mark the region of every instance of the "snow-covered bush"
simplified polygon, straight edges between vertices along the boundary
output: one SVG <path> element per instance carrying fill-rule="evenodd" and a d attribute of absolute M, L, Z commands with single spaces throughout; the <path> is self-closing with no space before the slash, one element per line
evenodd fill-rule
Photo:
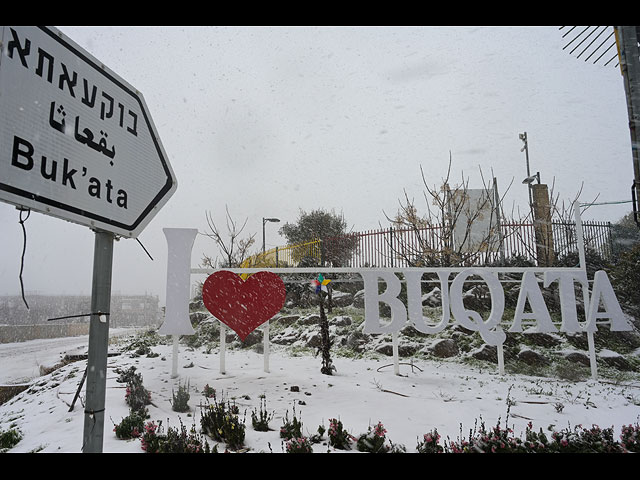
<path fill-rule="evenodd" d="M 114 426 L 114 431 L 117 438 L 122 439 L 138 438 L 142 435 L 144 428 L 144 422 L 145 418 L 138 412 L 131 412 L 131 414 L 122 419 L 121 423 Z"/>

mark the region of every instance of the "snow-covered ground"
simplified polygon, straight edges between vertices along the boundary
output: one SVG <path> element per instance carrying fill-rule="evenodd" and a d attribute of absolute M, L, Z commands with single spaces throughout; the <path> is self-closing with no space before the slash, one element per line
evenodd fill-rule
<path fill-rule="evenodd" d="M 320 373 L 321 357 L 295 356 L 272 344 L 267 373 L 262 355 L 250 350 L 226 350 L 225 373 L 220 373 L 220 352 L 190 351 L 180 345 L 177 378 L 172 378 L 173 350 L 171 344 L 152 347 L 158 358 L 136 357 L 123 353 L 108 359 L 104 452 L 143 453 L 140 440 L 118 440 L 112 428 L 130 413 L 125 400 L 125 384 L 118 383 L 116 369 L 126 370 L 132 365 L 142 374 L 144 387 L 151 391 L 153 404 L 149 406 L 150 419 L 172 427 L 200 425 L 200 405 L 207 403 L 202 392 L 205 385 L 215 388 L 219 399 L 232 399 L 246 416 L 246 446 L 250 452 L 284 452 L 284 446 L 278 432 L 286 414 L 290 420 L 294 414 L 302 421 L 305 434 L 314 434 L 320 424 L 328 427 L 330 417 L 340 419 L 348 433 L 358 436 L 378 422 L 384 423 L 389 440 L 413 453 L 420 438 L 434 428 L 446 439 L 456 440 L 484 421 L 487 428 L 507 422 L 517 436 L 523 435 L 527 424 L 531 421 L 535 429 L 541 428 L 550 436 L 549 428 L 562 429 L 579 425 L 590 427 L 595 424 L 603 428 L 613 427 L 617 438 L 620 426 L 640 421 L 640 381 L 617 383 L 608 380 L 574 382 L 509 374 L 499 375 L 497 367 L 487 363 L 485 367 L 470 367 L 447 361 L 423 361 L 400 365 L 400 374 L 396 375 L 389 359 L 372 360 L 333 358 L 337 371 L 331 377 Z M 72 412 L 68 412 L 87 362 L 73 362 L 45 376 L 37 376 L 37 367 L 56 364 L 66 352 L 78 353 L 84 349 L 81 337 L 70 342 L 46 340 L 0 345 L 0 384 L 14 383 L 31 378 L 31 387 L 0 407 L 0 429 L 6 430 L 14 424 L 24 437 L 10 452 L 81 452 L 84 423 L 83 405 L 84 391 Z M 274 413 L 269 432 L 256 432 L 251 425 L 251 412 L 259 410 L 261 395 L 265 396 L 267 410 Z M 191 413 L 175 413 L 171 406 L 172 393 L 185 384 L 189 384 Z M 335 451 L 325 443 L 314 444 L 314 452 Z"/>

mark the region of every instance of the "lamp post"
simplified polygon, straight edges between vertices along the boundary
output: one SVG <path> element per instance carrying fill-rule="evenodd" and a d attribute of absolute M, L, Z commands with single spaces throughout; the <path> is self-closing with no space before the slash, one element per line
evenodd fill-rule
<path fill-rule="evenodd" d="M 529 201 L 530 209 L 533 210 L 532 201 L 531 182 L 532 182 L 530 170 L 528 149 L 527 134 L 526 132 L 519 134 L 519 138 L 523 141 L 524 145 L 521 150 L 525 152 L 526 159 L 527 175 L 527 179 L 522 182 L 528 184 Z M 539 182 L 539 174 L 538 176 L 538 184 Z M 527 181 L 528 179 L 530 179 L 527 183 Z"/>
<path fill-rule="evenodd" d="M 279 222 L 281 221 L 277 218 L 264 218 L 263 216 L 262 220 L 263 240 L 262 245 L 262 249 L 264 255 L 265 252 L 265 224 L 268 222 Z"/>

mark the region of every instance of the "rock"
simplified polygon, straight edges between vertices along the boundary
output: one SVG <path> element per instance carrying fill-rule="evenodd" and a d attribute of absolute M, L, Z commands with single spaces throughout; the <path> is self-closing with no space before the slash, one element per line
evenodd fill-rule
<path fill-rule="evenodd" d="M 413 355 L 419 350 L 419 346 L 413 343 L 408 342 L 406 343 L 401 343 L 398 347 L 398 356 L 401 357 L 408 357 Z"/>
<path fill-rule="evenodd" d="M 203 300 L 199 299 L 200 300 L 193 300 L 189 302 L 189 311 L 191 312 L 201 310 L 205 308 L 204 305 Z"/>
<path fill-rule="evenodd" d="M 358 330 L 351 333 L 346 337 L 346 341 L 345 345 L 349 348 L 357 352 L 363 352 L 365 349 L 367 344 L 370 340 L 370 336 Z"/>
<path fill-rule="evenodd" d="M 466 335 L 470 335 L 475 333 L 477 333 L 473 331 L 466 328 L 459 324 L 455 323 L 453 326 L 453 332 L 458 332 Z"/>
<path fill-rule="evenodd" d="M 209 313 L 200 311 L 190 312 L 189 316 L 192 326 L 196 326 L 206 319 L 212 316 Z"/>
<path fill-rule="evenodd" d="M 441 291 L 438 287 L 434 287 L 430 292 L 422 296 L 422 306 L 437 307 L 441 306 L 442 301 L 441 298 Z"/>
<path fill-rule="evenodd" d="M 528 365 L 535 366 L 543 366 L 549 364 L 549 360 L 545 357 L 539 353 L 531 349 L 525 348 L 518 353 L 517 358 Z"/>
<path fill-rule="evenodd" d="M 497 362 L 497 347 L 486 344 L 483 344 L 482 346 L 471 354 L 472 357 L 481 360 L 493 362 Z"/>
<path fill-rule="evenodd" d="M 599 359 L 609 366 L 618 369 L 618 370 L 629 371 L 634 369 L 631 363 L 627 360 L 621 355 L 615 352 L 608 350 L 602 350 L 598 356 Z"/>
<path fill-rule="evenodd" d="M 583 350 L 588 350 L 588 344 L 587 335 L 584 333 L 567 333 L 566 336 L 568 343 L 574 347 Z"/>
<path fill-rule="evenodd" d="M 353 297 L 353 304 L 352 302 L 353 307 L 358 308 L 364 308 L 364 296 L 365 292 L 364 290 L 360 290 L 354 294 Z"/>
<path fill-rule="evenodd" d="M 435 341 L 428 348 L 429 353 L 439 358 L 447 358 L 455 356 L 459 354 L 459 349 L 457 344 L 455 340 L 449 339 L 443 339 Z"/>
<path fill-rule="evenodd" d="M 288 327 L 282 332 L 278 334 L 271 338 L 270 342 L 280 345 L 291 345 L 298 340 L 299 334 L 294 328 Z"/>
<path fill-rule="evenodd" d="M 322 346 L 322 337 L 320 333 L 312 333 L 306 337 L 305 346 L 311 348 L 321 348 Z"/>
<path fill-rule="evenodd" d="M 393 356 L 393 348 L 391 343 L 384 343 L 379 345 L 373 350 L 377 353 L 379 353 L 388 356 Z"/>
<path fill-rule="evenodd" d="M 303 325 L 316 325 L 320 323 L 320 315 L 318 314 L 312 314 L 305 317 L 303 317 L 298 320 L 298 324 Z"/>
<path fill-rule="evenodd" d="M 553 347 L 561 344 L 562 340 L 558 336 L 547 333 L 541 333 L 535 332 L 529 333 L 525 332 L 523 338 L 529 342 L 535 345 L 545 347 Z"/>
<path fill-rule="evenodd" d="M 353 304 L 353 295 L 349 293 L 337 291 L 334 290 L 332 293 L 332 298 L 331 302 L 334 307 L 345 307 Z"/>
<path fill-rule="evenodd" d="M 282 316 L 278 316 L 273 318 L 272 321 L 276 321 L 282 324 L 282 325 L 289 326 L 298 321 L 300 317 L 299 315 L 284 315 Z"/>
<path fill-rule="evenodd" d="M 329 324 L 331 325 L 340 326 L 348 326 L 352 324 L 352 320 L 351 317 L 347 316 L 336 316 L 329 320 Z"/>
<path fill-rule="evenodd" d="M 249 334 L 245 339 L 245 340 L 241 342 L 243 348 L 250 347 L 257 344 L 262 343 L 263 339 L 263 333 L 261 329 L 256 329 Z"/>
<path fill-rule="evenodd" d="M 574 352 L 570 352 L 564 353 L 564 358 L 568 361 L 581 364 L 585 366 L 590 366 L 590 361 L 588 355 L 584 353 L 580 352 L 572 351 Z"/>

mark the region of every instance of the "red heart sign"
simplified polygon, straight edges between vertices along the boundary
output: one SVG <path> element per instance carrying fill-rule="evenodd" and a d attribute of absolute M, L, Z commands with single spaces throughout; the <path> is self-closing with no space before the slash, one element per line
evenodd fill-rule
<path fill-rule="evenodd" d="M 256 328 L 267 321 L 280 311 L 285 302 L 286 290 L 282 279 L 276 274 L 265 271 L 256 272 L 245 280 L 232 272 L 222 270 L 214 273 L 205 280 L 202 293 L 204 305 L 214 316 L 235 331 L 242 341 Z"/>

